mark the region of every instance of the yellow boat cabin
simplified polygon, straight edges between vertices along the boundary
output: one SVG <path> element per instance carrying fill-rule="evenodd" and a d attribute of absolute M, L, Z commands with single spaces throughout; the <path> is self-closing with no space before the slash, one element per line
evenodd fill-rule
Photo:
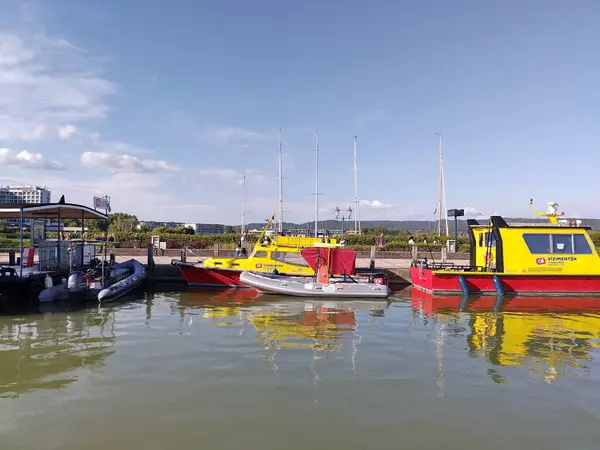
<path fill-rule="evenodd" d="M 544 214 L 550 219 L 550 223 L 539 224 L 533 223 L 508 224 L 501 216 L 492 216 L 488 225 L 482 224 L 472 219 L 468 220 L 470 245 L 470 264 L 472 270 L 510 274 L 543 274 L 600 275 L 600 259 L 588 231 L 591 227 L 579 226 L 580 222 L 556 221 L 557 214 Z"/>

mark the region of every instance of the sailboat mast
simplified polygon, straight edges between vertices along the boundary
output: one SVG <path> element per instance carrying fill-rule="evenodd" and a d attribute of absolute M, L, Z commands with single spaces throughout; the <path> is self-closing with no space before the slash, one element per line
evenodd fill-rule
<path fill-rule="evenodd" d="M 241 234 L 243 234 L 245 230 L 245 213 L 246 191 L 246 175 L 244 172 L 243 176 L 242 185 L 242 203 L 241 224 Z"/>
<path fill-rule="evenodd" d="M 359 203 L 358 188 L 357 162 L 357 136 L 354 136 L 353 149 L 354 173 L 354 199 L 355 205 L 354 228 L 354 234 L 361 234 L 360 215 Z"/>
<path fill-rule="evenodd" d="M 316 135 L 315 160 L 316 164 L 315 165 L 315 224 L 314 237 L 317 238 L 318 236 L 318 222 L 319 202 L 318 198 L 319 194 L 319 133 L 317 129 L 315 133 Z"/>
<path fill-rule="evenodd" d="M 283 219 L 284 221 L 283 215 L 284 211 L 283 206 L 283 155 L 282 148 L 281 127 L 278 131 L 279 139 L 279 233 L 282 234 L 283 232 Z"/>
<path fill-rule="evenodd" d="M 439 181 L 438 204 L 437 210 L 438 214 L 438 219 L 437 228 L 438 236 L 441 236 L 442 221 L 442 217 L 443 185 L 443 136 L 441 132 L 437 133 L 439 137 Z"/>

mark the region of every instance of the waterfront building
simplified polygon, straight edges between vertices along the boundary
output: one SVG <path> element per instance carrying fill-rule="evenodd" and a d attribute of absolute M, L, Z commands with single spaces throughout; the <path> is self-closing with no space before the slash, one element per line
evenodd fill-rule
<path fill-rule="evenodd" d="M 51 202 L 51 191 L 46 188 L 46 186 L 26 185 L 7 185 L 3 186 L 0 186 L 0 204 L 21 204 L 25 203 L 34 204 L 47 204 Z M 14 224 L 18 224 L 21 219 L 16 219 L 6 219 L 6 222 Z M 31 225 L 31 219 L 24 219 L 23 223 L 27 226 Z"/>
<path fill-rule="evenodd" d="M 223 234 L 225 231 L 225 225 L 221 224 L 213 224 L 195 223 L 195 234 Z"/>
<path fill-rule="evenodd" d="M 51 191 L 46 188 L 46 186 L 24 185 L 9 185 L 7 186 L 0 186 L 0 204 L 15 203 L 23 203 L 46 204 L 51 202 Z"/>

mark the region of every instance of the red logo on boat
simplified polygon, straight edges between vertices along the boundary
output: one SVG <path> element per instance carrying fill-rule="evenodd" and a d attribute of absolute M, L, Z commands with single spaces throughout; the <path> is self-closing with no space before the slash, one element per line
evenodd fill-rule
<path fill-rule="evenodd" d="M 258 263 L 254 266 L 257 268 L 262 268 L 262 264 Z"/>
<path fill-rule="evenodd" d="M 541 265 L 546 264 L 547 261 L 546 258 L 542 257 L 536 259 L 536 263 L 537 265 Z"/>

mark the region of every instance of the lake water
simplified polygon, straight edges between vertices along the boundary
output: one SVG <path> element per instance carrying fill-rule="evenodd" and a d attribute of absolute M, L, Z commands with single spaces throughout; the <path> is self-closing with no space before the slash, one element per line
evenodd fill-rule
<path fill-rule="evenodd" d="M 600 299 L 513 299 L 502 304 L 489 297 L 465 303 L 450 297 L 435 299 L 411 290 L 397 294 L 393 302 L 352 302 L 326 303 L 279 297 L 257 297 L 250 290 L 140 294 L 140 298 L 104 307 L 0 317 L 0 446 L 1 450 L 138 449 L 401 449 L 600 449 Z"/>

